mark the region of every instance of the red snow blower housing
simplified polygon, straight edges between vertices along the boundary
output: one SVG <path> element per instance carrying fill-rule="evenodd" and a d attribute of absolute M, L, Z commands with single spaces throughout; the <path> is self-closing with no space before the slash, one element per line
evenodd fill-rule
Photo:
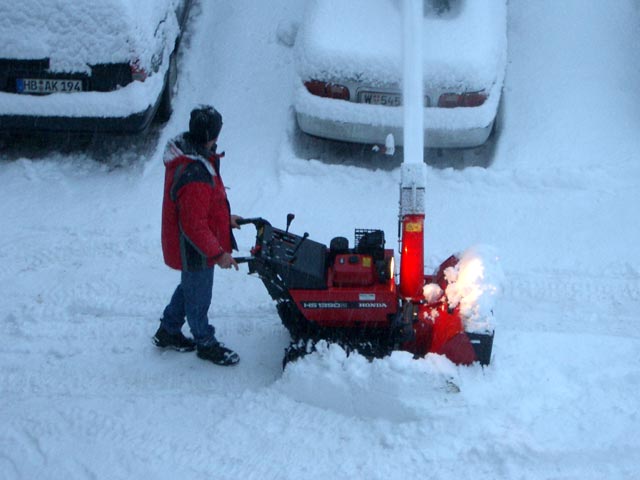
<path fill-rule="evenodd" d="M 457 265 L 458 258 L 453 256 L 444 261 L 433 275 L 424 276 L 424 284 L 437 284 L 442 292 L 437 298 L 428 300 L 421 295 L 416 298 L 408 298 L 401 294 L 402 286 L 395 283 L 393 250 L 385 249 L 385 239 L 383 230 L 356 229 L 354 243 L 351 248 L 346 237 L 332 238 L 329 246 L 309 239 L 307 233 L 301 236 L 288 232 L 294 215 L 288 214 L 286 230 L 278 229 L 262 218 L 242 219 L 239 224 L 253 224 L 257 230 L 255 246 L 251 250 L 251 257 L 236 258 L 240 262 L 248 262 L 249 272 L 258 275 L 276 304 L 280 318 L 290 333 L 292 341 L 285 353 L 284 364 L 314 350 L 314 345 L 321 340 L 340 344 L 347 352 L 356 351 L 370 358 L 386 356 L 394 350 L 406 350 L 418 357 L 431 353 L 446 355 L 454 363 L 467 365 L 477 361 L 483 365 L 489 365 L 493 340 L 493 332 L 466 332 L 459 306 L 451 307 L 446 295 L 445 269 Z"/>

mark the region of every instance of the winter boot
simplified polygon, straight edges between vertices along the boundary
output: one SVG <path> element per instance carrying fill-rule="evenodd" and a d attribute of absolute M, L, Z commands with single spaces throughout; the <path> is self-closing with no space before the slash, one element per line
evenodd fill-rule
<path fill-rule="evenodd" d="M 160 348 L 170 348 L 177 351 L 186 352 L 195 350 L 196 346 L 193 340 L 184 336 L 181 331 L 175 334 L 168 333 L 161 325 L 152 339 L 153 343 Z"/>
<path fill-rule="evenodd" d="M 197 356 L 202 359 L 210 361 L 218 365 L 225 366 L 229 366 L 237 364 L 240 359 L 239 355 L 231 349 L 227 348 L 221 343 L 216 343 L 212 345 L 204 347 L 202 346 L 198 346 L 197 351 Z"/>

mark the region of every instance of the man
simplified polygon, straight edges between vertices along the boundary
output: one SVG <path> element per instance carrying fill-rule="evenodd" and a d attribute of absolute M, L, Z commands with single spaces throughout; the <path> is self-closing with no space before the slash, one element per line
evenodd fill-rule
<path fill-rule="evenodd" d="M 238 364 L 239 356 L 216 339 L 214 326 L 210 325 L 207 314 L 211 303 L 214 271 L 214 265 L 227 269 L 233 267 L 238 271 L 238 265 L 230 253 L 236 247 L 231 228 L 239 228 L 237 222 L 241 217 L 231 215 L 224 185 L 220 173 L 220 159 L 225 155 L 216 153 L 216 144 L 222 125 L 222 116 L 212 106 L 198 106 L 191 113 L 188 131 L 169 141 L 164 156 L 164 163 L 166 167 L 162 213 L 162 246 L 165 263 L 170 267 L 181 271 L 181 280 L 163 313 L 160 326 L 153 339 L 156 346 L 181 351 L 192 351 L 196 348 L 198 357 L 223 366 Z M 181 329 L 185 322 L 185 315 L 193 337 L 193 341 L 183 335 Z"/>

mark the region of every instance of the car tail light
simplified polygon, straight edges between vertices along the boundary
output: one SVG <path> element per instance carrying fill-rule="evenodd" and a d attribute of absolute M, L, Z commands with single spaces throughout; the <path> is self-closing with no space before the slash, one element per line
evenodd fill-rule
<path fill-rule="evenodd" d="M 350 94 L 349 89 L 345 86 L 316 80 L 312 80 L 304 83 L 305 86 L 310 93 L 317 96 L 336 99 L 349 100 L 350 98 Z"/>
<path fill-rule="evenodd" d="M 138 60 L 136 60 L 130 64 L 131 74 L 133 81 L 139 81 L 144 82 L 148 75 L 147 71 L 141 67 Z"/>
<path fill-rule="evenodd" d="M 480 106 L 485 102 L 487 95 L 483 92 L 468 92 L 463 94 L 453 93 L 445 93 L 440 96 L 438 102 L 438 107 L 443 108 L 468 107 L 475 107 Z"/>

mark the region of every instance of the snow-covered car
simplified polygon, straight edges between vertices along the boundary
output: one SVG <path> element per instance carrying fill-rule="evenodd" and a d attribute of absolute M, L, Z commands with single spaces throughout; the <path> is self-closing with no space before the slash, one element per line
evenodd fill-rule
<path fill-rule="evenodd" d="M 176 55 L 182 32 L 193 0 L 84 0 L 80 1 L 58 0 L 21 0 L 17 2 L 0 0 L 0 132 L 139 132 L 145 130 L 156 116 L 161 120 L 167 120 L 171 114 L 171 105 L 176 79 Z"/>
<path fill-rule="evenodd" d="M 384 143 L 388 134 L 393 133 L 397 144 L 402 144 L 402 96 L 402 0 L 310 0 L 296 40 L 296 61 L 297 81 L 294 104 L 299 128 L 308 134 L 331 139 L 361 143 Z M 507 36 L 506 32 L 507 14 L 506 0 L 424 0 L 423 46 L 425 146 L 439 148 L 472 147 L 483 144 L 491 133 L 499 107 L 506 66 Z"/>

